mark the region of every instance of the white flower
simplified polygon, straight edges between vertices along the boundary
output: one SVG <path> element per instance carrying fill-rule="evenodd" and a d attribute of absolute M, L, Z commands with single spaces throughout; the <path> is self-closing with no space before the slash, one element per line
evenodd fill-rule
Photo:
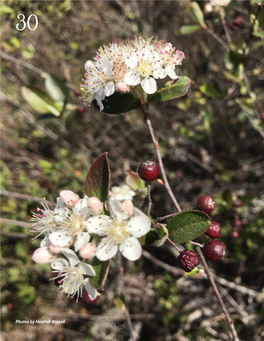
<path fill-rule="evenodd" d="M 151 223 L 148 217 L 142 212 L 135 207 L 131 215 L 125 211 L 120 202 L 115 199 L 109 199 L 109 206 L 112 219 L 110 217 L 103 215 L 89 218 L 88 221 L 89 225 L 88 230 L 90 234 L 97 234 L 104 237 L 97 246 L 97 251 L 96 255 L 99 260 L 104 261 L 109 259 L 115 256 L 118 250 L 123 254 L 123 256 L 132 261 L 139 259 L 142 252 L 141 246 L 137 238 L 138 238 L 146 234 L 150 229 Z"/>
<path fill-rule="evenodd" d="M 102 57 L 95 62 L 88 60 L 85 64 L 85 68 L 87 72 L 85 76 L 84 84 L 82 86 L 84 90 L 82 91 L 87 94 L 85 99 L 89 102 L 96 98 L 97 103 L 100 108 L 100 111 L 102 111 L 104 107 L 102 103 L 106 96 L 109 97 L 114 93 L 115 89 L 115 84 L 112 77 L 112 66 L 110 62 L 106 57 Z"/>
<path fill-rule="evenodd" d="M 135 192 L 131 190 L 129 186 L 125 184 L 126 185 L 117 186 L 113 186 L 109 194 L 111 198 L 114 198 L 119 201 L 130 200 L 134 199 L 133 198 L 136 194 Z"/>
<path fill-rule="evenodd" d="M 178 50 L 177 51 L 175 47 L 173 47 L 171 43 L 165 42 L 157 42 L 155 46 L 155 51 L 158 52 L 160 58 L 163 63 L 163 66 L 167 75 L 172 79 L 175 79 L 180 78 L 175 74 L 175 69 L 176 65 L 181 65 L 181 63 L 184 58 L 184 53 Z"/>
<path fill-rule="evenodd" d="M 68 209 L 63 207 L 63 202 L 58 196 L 57 201 L 57 203 L 55 208 L 54 211 L 50 210 L 47 204 L 41 203 L 44 209 L 37 208 L 37 213 L 33 213 L 33 218 L 30 220 L 34 223 L 32 223 L 32 230 L 29 232 L 33 232 L 37 234 L 37 235 L 34 239 L 38 237 L 40 235 L 44 233 L 45 233 L 45 236 L 48 232 L 52 232 L 57 225 L 58 224 L 63 222 L 67 216 L 68 212 Z"/>
<path fill-rule="evenodd" d="M 67 257 L 68 261 L 63 258 L 58 258 L 50 264 L 54 272 L 59 272 L 59 275 L 53 278 L 54 280 L 60 277 L 64 277 L 61 280 L 60 290 L 65 293 L 69 295 L 73 296 L 77 293 L 77 302 L 80 295 L 82 297 L 83 285 L 90 298 L 93 300 L 97 297 L 97 290 L 92 287 L 89 281 L 89 278 L 84 278 L 84 275 L 90 276 L 94 276 L 96 275 L 95 271 L 91 265 L 81 262 L 77 256 L 72 250 L 68 249 L 65 249 L 62 251 L 65 257 Z"/>
<path fill-rule="evenodd" d="M 141 84 L 144 91 L 148 94 L 152 94 L 156 92 L 157 88 L 156 79 L 167 77 L 164 69 L 162 69 L 163 62 L 160 60 L 159 55 L 154 49 L 153 45 L 146 45 L 141 51 L 133 52 L 128 54 L 125 61 L 128 68 L 128 72 L 126 74 L 123 81 L 129 85 L 136 85 Z"/>
<path fill-rule="evenodd" d="M 210 0 L 210 4 L 213 6 L 219 6 L 223 7 L 227 6 L 230 2 L 232 0 Z"/>
<path fill-rule="evenodd" d="M 74 243 L 75 250 L 76 252 L 80 249 L 87 243 L 88 243 L 90 239 L 90 235 L 87 231 L 87 220 L 91 214 L 88 208 L 88 201 L 89 199 L 86 195 L 84 198 L 79 200 L 69 213 L 64 222 L 59 226 L 55 232 L 50 233 L 49 238 L 50 243 L 56 246 L 63 247 L 68 247 Z"/>

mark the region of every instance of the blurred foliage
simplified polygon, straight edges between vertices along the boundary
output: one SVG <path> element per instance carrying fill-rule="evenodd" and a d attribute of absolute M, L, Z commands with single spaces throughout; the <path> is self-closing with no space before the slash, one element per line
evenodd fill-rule
<path fill-rule="evenodd" d="M 92 58 L 99 46 L 124 39 L 133 39 L 135 35 L 164 37 L 185 53 L 185 59 L 178 73 L 195 81 L 185 97 L 162 103 L 150 103 L 150 113 L 173 191 L 184 210 L 194 206 L 199 195 L 211 194 L 217 203 L 211 219 L 221 222 L 222 234 L 221 240 L 228 246 L 224 262 L 210 265 L 218 275 L 259 292 L 263 291 L 264 227 L 264 156 L 263 38 L 264 11 L 260 1 L 233 1 L 226 7 L 206 11 L 206 1 L 149 1 L 140 3 L 121 1 L 50 1 L 2 0 L 1 5 L 1 86 L 2 112 L 0 129 L 2 137 L 1 190 L 13 192 L 55 201 L 60 190 L 69 189 L 81 195 L 85 177 L 93 159 L 102 153 L 108 151 L 112 185 L 118 185 L 125 180 L 126 174 L 123 169 L 136 171 L 138 164 L 154 155 L 143 117 L 134 110 L 127 114 L 111 115 L 97 112 L 92 106 L 84 108 L 79 99 L 79 84 L 83 75 L 85 61 Z M 45 340 L 70 340 L 74 337 L 80 340 L 106 340 L 106 335 L 112 335 L 113 340 L 128 340 L 126 321 L 121 319 L 104 329 L 104 323 L 76 318 L 74 314 L 115 316 L 112 310 L 115 305 L 121 306 L 114 293 L 119 290 L 116 280 L 120 266 L 113 261 L 105 289 L 95 306 L 88 306 L 81 302 L 77 304 L 63 296 L 57 294 L 57 289 L 49 280 L 51 276 L 49 265 L 34 265 L 30 257 L 39 244 L 39 240 L 30 241 L 31 235 L 26 227 L 2 224 L 1 249 L 2 330 L 6 340 L 36 340 L 36 333 L 21 332 L 23 326 L 15 325 L 14 320 L 56 318 L 68 312 L 66 334 L 43 333 Z M 163 339 L 165 335 L 196 340 L 198 335 L 206 340 L 213 339 L 212 329 L 216 330 L 221 340 L 221 333 L 227 333 L 226 326 L 220 316 L 221 312 L 200 273 L 194 276 L 175 278 L 143 258 L 134 265 L 124 263 L 130 277 L 126 285 L 130 314 L 156 314 L 152 320 L 132 321 L 141 331 L 141 340 Z M 245 341 L 260 341 L 263 330 L 263 310 L 260 303 L 234 290 L 228 292 L 253 319 L 244 324 L 243 316 L 230 304 L 238 331 Z M 38 205 L 34 200 L 2 196 L 1 204 L 2 218 L 27 222 Z M 152 188 L 152 217 L 164 216 L 175 211 L 162 185 L 154 181 Z M 27 17 L 33 13 L 38 16 L 39 24 L 35 31 L 16 31 L 18 13 L 22 13 Z M 177 261 L 168 250 L 166 242 L 161 248 L 149 248 L 155 256 L 166 263 L 176 266 Z M 230 238 L 234 218 L 240 218 L 243 223 L 238 240 Z M 241 199 L 244 206 L 235 209 L 231 204 L 237 198 Z M 198 242 L 206 242 L 209 237 L 201 236 Z M 198 314 L 196 307 L 203 313 L 194 319 L 194 313 Z M 241 17 L 241 25 L 236 24 L 237 17 Z M 44 329 L 38 326 L 38 337 Z M 195 250 L 192 244 L 187 244 L 188 248 Z"/>

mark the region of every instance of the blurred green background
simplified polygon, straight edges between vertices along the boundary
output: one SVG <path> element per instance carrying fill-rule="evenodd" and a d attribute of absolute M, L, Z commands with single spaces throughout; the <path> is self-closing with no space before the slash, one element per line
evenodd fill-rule
<path fill-rule="evenodd" d="M 2 146 L 1 169 L 1 297 L 2 341 L 55 340 L 130 340 L 131 336 L 123 310 L 122 295 L 126 297 L 134 328 L 140 340 L 199 340 L 229 340 L 227 325 L 206 278 L 202 273 L 193 277 L 178 275 L 163 269 L 144 257 L 134 264 L 124 260 L 125 275 L 120 279 L 117 259 L 112 261 L 105 290 L 95 304 L 76 303 L 57 292 L 57 288 L 49 280 L 51 276 L 50 265 L 35 265 L 30 257 L 39 244 L 39 240 L 32 241 L 27 225 L 40 197 L 54 202 L 62 189 L 69 189 L 81 195 L 86 174 L 92 162 L 100 154 L 108 150 L 112 186 L 124 183 L 127 169 L 136 170 L 140 162 L 156 156 L 141 113 L 134 111 L 119 115 L 110 115 L 96 111 L 92 106 L 83 107 L 78 94 L 86 60 L 92 59 L 101 45 L 141 36 L 164 38 L 186 54 L 183 64 L 178 70 L 179 75 L 186 75 L 194 81 L 186 96 L 167 102 L 150 104 L 150 113 L 172 189 L 183 208 L 194 207 L 199 196 L 209 194 L 214 198 L 217 205 L 211 219 L 221 222 L 222 240 L 227 246 L 226 258 L 220 264 L 210 264 L 214 273 L 223 279 L 218 281 L 219 289 L 237 328 L 241 340 L 260 341 L 264 338 L 263 317 L 264 251 L 264 116 L 263 27 L 264 15 L 261 1 L 233 1 L 228 7 L 211 11 L 205 1 L 198 1 L 200 10 L 204 15 L 205 28 L 195 21 L 190 1 L 7 1 L 1 0 L 1 140 Z M 163 186 L 156 182 L 152 186 L 152 216 L 157 217 L 172 213 L 174 209 Z M 148 246 L 144 249 L 165 263 L 178 267 L 177 259 L 167 244 L 159 248 Z M 38 27 L 33 31 L 26 27 L 22 32 L 16 29 L 20 12 L 27 18 L 33 13 L 38 17 Z M 15 320 L 46 320 L 66 320 L 65 324 L 18 324 Z M 239 239 L 231 238 L 232 222 L 236 217 L 243 221 Z M 64 95 L 46 81 L 50 74 L 65 91 Z M 242 200 L 243 207 L 234 209 L 231 204 L 235 198 Z M 203 236 L 199 242 L 205 242 L 208 238 Z M 31 28 L 35 22 L 31 17 Z"/>

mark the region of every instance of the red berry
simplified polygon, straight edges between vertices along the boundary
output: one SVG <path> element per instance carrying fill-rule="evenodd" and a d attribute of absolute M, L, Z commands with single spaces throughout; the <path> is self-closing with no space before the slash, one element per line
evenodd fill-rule
<path fill-rule="evenodd" d="M 79 107 L 78 110 L 79 113 L 81 113 L 85 110 L 84 109 L 83 107 Z"/>
<path fill-rule="evenodd" d="M 234 219 L 233 222 L 233 226 L 236 227 L 241 228 L 242 226 L 242 221 L 239 219 Z"/>
<path fill-rule="evenodd" d="M 220 238 L 221 234 L 221 227 L 219 223 L 214 221 L 213 220 L 211 225 L 205 233 L 205 234 L 211 238 L 216 239 L 216 238 Z"/>
<path fill-rule="evenodd" d="M 223 243 L 219 240 L 214 239 L 210 239 L 205 245 L 203 249 L 203 252 L 207 260 L 215 262 L 218 262 L 222 260 L 224 256 L 226 247 L 224 243 Z"/>
<path fill-rule="evenodd" d="M 233 206 L 234 207 L 242 207 L 243 205 L 242 201 L 240 199 L 236 199 L 235 201 L 234 199 Z"/>
<path fill-rule="evenodd" d="M 95 304 L 96 300 L 97 302 L 98 295 L 93 301 L 89 296 L 89 295 L 85 289 L 83 296 L 82 297 L 82 298 L 85 303 L 91 304 Z"/>
<path fill-rule="evenodd" d="M 237 16 L 234 21 L 234 25 L 239 26 L 242 24 L 242 18 L 239 16 Z"/>
<path fill-rule="evenodd" d="M 200 197 L 197 202 L 197 208 L 201 211 L 206 212 L 204 213 L 209 213 L 213 211 L 215 207 L 215 203 L 211 196 L 206 195 L 201 197 Z"/>
<path fill-rule="evenodd" d="M 200 262 L 198 257 L 195 252 L 194 252 L 190 250 L 185 250 L 179 255 L 178 260 L 180 265 L 183 270 L 187 272 L 191 272 Z"/>
<path fill-rule="evenodd" d="M 232 231 L 231 233 L 231 237 L 235 239 L 238 239 L 239 237 L 239 232 L 237 231 Z"/>
<path fill-rule="evenodd" d="M 138 173 L 141 178 L 142 179 L 146 181 L 152 181 L 156 180 L 159 174 L 159 169 L 158 165 L 155 161 L 151 160 L 147 160 L 139 165 L 138 172 Z"/>

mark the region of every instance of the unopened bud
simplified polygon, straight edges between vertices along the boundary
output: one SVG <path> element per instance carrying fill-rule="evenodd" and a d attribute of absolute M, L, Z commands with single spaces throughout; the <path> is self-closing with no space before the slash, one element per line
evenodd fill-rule
<path fill-rule="evenodd" d="M 56 254 L 61 253 L 61 252 L 63 249 L 62 247 L 56 246 L 52 244 L 49 245 L 49 249 L 52 253 Z"/>
<path fill-rule="evenodd" d="M 85 290 L 83 294 L 83 297 L 82 298 L 85 303 L 91 304 L 95 304 L 95 303 L 97 300 L 98 296 L 93 300 L 91 299 L 87 291 Z"/>
<path fill-rule="evenodd" d="M 69 190 L 64 190 L 60 192 L 60 197 L 66 206 L 67 205 L 69 207 L 74 207 L 77 203 L 79 200 L 79 196 L 73 192 Z"/>
<path fill-rule="evenodd" d="M 120 82 L 118 83 L 117 83 L 116 87 L 117 91 L 121 92 L 122 93 L 130 92 L 129 91 L 129 85 L 128 85 L 124 82 Z"/>
<path fill-rule="evenodd" d="M 124 200 L 126 201 L 122 202 L 123 209 L 124 209 L 128 216 L 130 216 L 133 212 L 133 206 L 134 208 L 132 201 L 130 200 Z"/>
<path fill-rule="evenodd" d="M 88 243 L 84 245 L 79 251 L 79 255 L 84 259 L 90 259 L 94 257 L 96 253 L 96 246 L 92 243 Z"/>
<path fill-rule="evenodd" d="M 32 256 L 32 260 L 37 263 L 40 264 L 46 264 L 50 263 L 55 260 L 56 256 L 50 252 L 49 248 L 45 247 L 41 247 L 41 248 L 36 249 Z"/>
<path fill-rule="evenodd" d="M 90 211 L 92 215 L 99 215 L 103 210 L 103 204 L 99 199 L 95 197 L 92 197 L 88 199 L 87 204 L 88 208 Z"/>

